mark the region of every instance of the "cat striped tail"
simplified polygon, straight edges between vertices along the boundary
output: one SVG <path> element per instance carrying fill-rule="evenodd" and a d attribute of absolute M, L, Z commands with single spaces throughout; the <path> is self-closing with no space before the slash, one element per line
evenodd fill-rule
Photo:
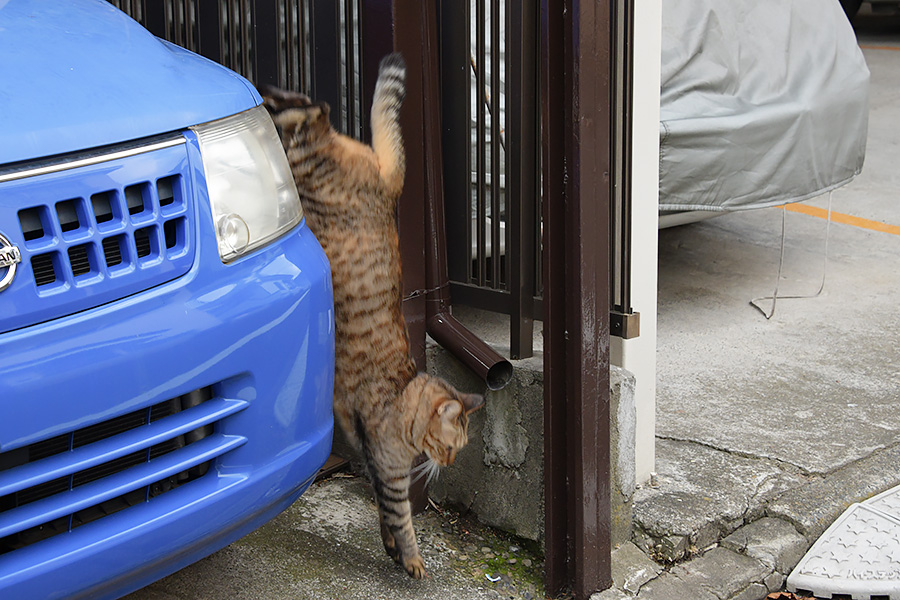
<path fill-rule="evenodd" d="M 396 197 L 401 193 L 405 172 L 405 159 L 402 136 L 399 120 L 400 110 L 405 94 L 406 66 L 400 53 L 393 53 L 383 58 L 379 66 L 379 73 L 375 89 L 371 114 L 372 146 L 378 159 L 380 174 L 391 196 Z"/>

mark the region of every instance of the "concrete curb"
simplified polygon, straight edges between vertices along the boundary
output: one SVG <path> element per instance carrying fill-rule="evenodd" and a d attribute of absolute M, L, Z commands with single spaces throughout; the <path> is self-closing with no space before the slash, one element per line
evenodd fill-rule
<path fill-rule="evenodd" d="M 900 445 L 896 445 L 782 492 L 757 507 L 747 504 L 743 522 L 686 561 L 664 567 L 648 558 L 648 540 L 659 546 L 688 546 L 691 541 L 690 535 L 657 533 L 659 537 L 649 538 L 636 527 L 635 542 L 623 545 L 613 552 L 614 587 L 593 596 L 591 600 L 618 600 L 635 598 L 639 600 L 677 600 L 687 598 L 703 600 L 759 600 L 772 592 L 782 590 L 787 577 L 817 538 L 849 506 L 900 484 L 900 474 L 892 467 L 900 457 Z M 662 513 L 668 513 L 670 500 L 664 491 L 646 492 L 641 501 L 641 514 L 645 519 L 652 510 L 654 501 L 659 501 Z M 700 524 L 695 535 L 711 529 Z"/>

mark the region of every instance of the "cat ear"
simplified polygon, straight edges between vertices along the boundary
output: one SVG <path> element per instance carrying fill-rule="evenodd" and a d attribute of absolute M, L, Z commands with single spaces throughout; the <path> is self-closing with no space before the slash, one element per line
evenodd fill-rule
<path fill-rule="evenodd" d="M 453 420 L 457 418 L 462 411 L 462 406 L 457 400 L 446 400 L 441 402 L 436 411 L 439 417 L 445 420 Z"/>
<path fill-rule="evenodd" d="M 264 84 L 258 88 L 263 98 L 265 106 L 273 112 L 278 112 L 290 108 L 303 108 L 311 105 L 312 103 L 309 97 L 301 93 L 288 90 L 284 90 L 273 86 Z"/>
<path fill-rule="evenodd" d="M 484 402 L 483 396 L 478 394 L 464 394 L 460 396 L 467 415 L 477 410 L 483 406 Z"/>

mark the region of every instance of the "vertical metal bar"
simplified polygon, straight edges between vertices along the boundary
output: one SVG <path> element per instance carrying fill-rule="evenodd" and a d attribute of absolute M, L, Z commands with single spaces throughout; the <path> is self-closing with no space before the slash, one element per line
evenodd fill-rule
<path fill-rule="evenodd" d="M 353 108 L 353 77 L 355 62 L 353 53 L 352 0 L 342 0 L 343 5 L 340 25 L 342 32 L 344 67 L 342 86 L 342 102 L 347 123 L 346 132 L 353 137 L 358 138 L 356 127 L 355 114 Z"/>
<path fill-rule="evenodd" d="M 542 62 L 546 96 L 544 100 L 545 235 L 545 332 L 550 346 L 545 348 L 545 495 L 548 592 L 554 593 L 569 584 L 579 600 L 611 584 L 610 568 L 609 363 L 609 234 L 610 172 L 610 1 L 565 0 L 562 5 L 542 0 Z"/>
<path fill-rule="evenodd" d="M 337 29 L 335 32 L 338 50 L 338 63 L 339 69 L 338 73 L 339 89 L 340 92 L 339 97 L 340 101 L 339 106 L 333 106 L 332 115 L 332 120 L 340 123 L 335 127 L 349 136 L 353 134 L 348 127 L 348 119 L 346 98 L 347 92 L 346 84 L 348 79 L 347 74 L 347 58 L 346 54 L 347 42 L 347 30 L 345 26 L 345 18 L 346 0 L 338 0 L 334 3 L 336 14 Z"/>
<path fill-rule="evenodd" d="M 485 286 L 486 280 L 486 237 L 485 233 L 486 221 L 485 191 L 486 181 L 486 165 L 485 104 L 483 100 L 485 91 L 484 60 L 486 51 L 485 46 L 485 0 L 476 0 L 476 54 L 475 58 L 476 74 L 476 150 L 476 210 L 477 272 L 473 274 L 476 283 L 480 286 Z"/>
<path fill-rule="evenodd" d="M 511 357 L 517 359 L 531 357 L 533 353 L 534 278 L 536 254 L 535 225 L 535 207 L 538 190 L 537 175 L 539 146 L 537 101 L 539 97 L 537 51 L 538 3 L 534 0 L 523 0 L 507 4 L 506 83 L 506 208 L 509 218 L 507 225 L 507 258 L 510 299 L 510 339 Z"/>
<path fill-rule="evenodd" d="M 358 75 L 359 69 L 359 57 L 357 53 L 357 42 L 359 38 L 357 11 L 357 0 L 345 0 L 344 17 L 345 15 L 344 31 L 345 47 L 344 54 L 346 58 L 346 78 L 345 85 L 346 109 L 348 121 L 348 131 L 355 139 L 362 139 L 363 134 L 359 117 L 358 101 L 360 92 Z"/>
<path fill-rule="evenodd" d="M 491 221 L 490 237 L 491 241 L 491 265 L 490 278 L 493 289 L 502 289 L 501 274 L 501 248 L 500 239 L 501 223 L 500 194 L 502 185 L 500 164 L 501 158 L 501 128 L 502 116 L 500 107 L 501 95 L 500 72 L 501 68 L 500 29 L 500 0 L 491 0 L 490 87 L 490 165 L 491 185 L 490 189 Z"/>
<path fill-rule="evenodd" d="M 253 60 L 256 49 L 251 38 L 251 31 L 255 24 L 254 11 L 251 4 L 251 0 L 241 0 L 241 14 L 239 19 L 241 38 L 241 68 L 240 73 L 253 82 L 256 77 Z"/>
<path fill-rule="evenodd" d="M 424 121 L 423 80 L 423 70 L 425 66 L 422 43 L 423 9 L 421 0 L 393 0 L 394 48 L 402 53 L 407 65 L 407 91 L 400 118 L 407 153 L 406 176 L 403 192 L 399 201 L 400 247 L 403 265 L 404 315 L 410 335 L 411 349 L 420 370 L 425 369 L 425 358 L 424 349 L 426 320 L 425 294 L 421 293 L 426 288 L 425 255 L 425 208 L 423 200 L 426 192 L 424 147 L 425 143 L 422 125 Z"/>
<path fill-rule="evenodd" d="M 226 0 L 226 7 L 224 11 L 225 18 L 224 27 L 224 33 L 226 41 L 226 60 L 225 65 L 232 69 L 236 69 L 239 58 L 240 47 L 238 42 L 236 18 L 236 9 L 235 0 Z"/>
<path fill-rule="evenodd" d="M 472 190 L 471 93 L 472 79 L 470 39 L 470 0 L 445 0 L 440 3 L 440 67 L 442 102 L 442 148 L 444 160 L 445 218 L 447 230 L 447 239 L 456 241 L 448 249 L 448 271 L 451 281 L 470 283 L 472 264 Z"/>
<path fill-rule="evenodd" d="M 181 20 L 181 15 L 183 8 L 180 0 L 170 0 L 166 2 L 169 10 L 166 21 L 166 35 L 168 40 L 179 45 L 183 45 L 183 37 L 179 24 Z"/>
<path fill-rule="evenodd" d="M 227 30 L 227 25 L 230 19 L 228 15 L 229 8 L 228 5 L 228 0 L 219 0 L 215 3 L 219 6 L 218 15 L 218 21 L 216 25 L 216 30 L 218 39 L 217 44 L 220 50 L 219 55 L 218 62 L 223 65 L 228 66 L 229 44 Z"/>
<path fill-rule="evenodd" d="M 563 134 L 565 122 L 563 107 L 565 98 L 564 22 L 561 7 L 552 0 L 541 0 L 541 80 L 543 236 L 542 264 L 544 285 L 544 487 L 545 513 L 545 588 L 550 595 L 555 595 L 564 589 L 568 581 L 567 479 L 566 464 L 566 414 L 565 273 L 564 243 L 565 239 L 565 147 Z"/>
<path fill-rule="evenodd" d="M 565 107 L 567 180 L 566 185 L 567 223 L 566 250 L 567 282 L 570 287 L 566 307 L 568 372 L 567 411 L 570 507 L 569 534 L 572 547 L 571 576 L 576 597 L 585 598 L 610 584 L 609 393 L 609 215 L 610 189 L 610 1 L 567 0 L 566 90 L 570 95 Z"/>
<path fill-rule="evenodd" d="M 339 37 L 339 25 L 337 17 L 338 12 L 336 3 L 331 0 L 312 0 L 311 5 L 310 33 L 312 34 L 312 46 L 313 54 L 311 63 L 312 67 L 311 95 L 318 100 L 328 102 L 332 109 L 332 121 L 340 112 L 340 81 L 339 76 L 340 70 L 338 41 Z M 337 128 L 340 123 L 333 123 Z"/>
<path fill-rule="evenodd" d="M 610 259 L 611 281 L 610 289 L 611 319 L 611 335 L 627 339 L 639 336 L 639 315 L 633 312 L 631 304 L 631 226 L 632 222 L 631 199 L 631 148 L 632 126 L 631 112 L 632 96 L 632 78 L 633 0 L 623 0 L 613 5 L 613 44 L 616 54 L 614 64 L 615 86 L 613 96 L 614 134 L 612 170 L 612 178 L 614 194 L 611 206 L 611 252 Z"/>
<path fill-rule="evenodd" d="M 308 95 L 314 98 L 313 89 L 314 65 L 314 36 L 312 0 L 301 0 L 302 11 L 299 17 L 301 20 L 300 39 L 298 43 L 302 44 L 303 52 L 303 56 L 302 71 L 303 75 L 302 84 L 302 91 Z"/>
<path fill-rule="evenodd" d="M 336 102 L 332 106 L 331 118 L 335 127 L 340 131 L 348 135 L 353 135 L 348 126 L 348 117 L 346 96 L 347 92 L 346 86 L 347 76 L 346 37 L 346 29 L 344 25 L 343 13 L 345 6 L 343 0 L 333 1 L 334 21 L 334 28 L 333 32 L 336 48 L 335 58 L 336 62 Z"/>
<path fill-rule="evenodd" d="M 280 23 L 279 4 L 284 0 L 255 0 L 254 4 L 253 51 L 253 83 L 258 86 L 266 84 L 284 88 L 289 84 L 284 75 L 287 56 L 292 49 L 288 47 L 282 48 L 281 43 L 285 30 L 290 28 L 289 22 Z"/>
<path fill-rule="evenodd" d="M 615 118 L 617 138 L 613 148 L 618 152 L 613 173 L 615 185 L 617 191 L 615 208 L 618 208 L 616 234 L 618 238 L 613 246 L 617 251 L 617 271 L 613 272 L 613 290 L 616 294 L 612 301 L 614 310 L 624 313 L 631 313 L 631 186 L 630 175 L 631 171 L 632 129 L 631 125 L 632 75 L 633 0 L 626 0 L 615 3 L 615 26 L 617 59 L 616 68 Z"/>
<path fill-rule="evenodd" d="M 620 145 L 614 144 L 611 153 L 613 187 L 613 196 L 611 200 L 611 225 L 610 282 L 611 304 L 614 310 L 621 310 L 621 303 L 624 290 L 622 286 L 624 273 L 622 261 L 623 255 L 623 190 L 618 175 L 622 170 L 623 155 L 619 151 Z M 624 42 L 621 25 L 623 15 L 620 2 L 616 2 L 612 8 L 612 43 L 616 49 L 616 60 L 613 73 L 615 81 L 614 91 L 611 95 L 611 113 L 619 117 L 623 116 L 623 91 L 622 46 Z M 613 138 L 618 141 L 622 141 L 625 125 L 621 118 L 617 118 L 613 126 Z"/>
<path fill-rule="evenodd" d="M 304 74 L 305 41 L 303 22 L 303 0 L 283 0 L 281 4 L 285 14 L 285 35 L 283 49 L 285 56 L 285 88 L 296 91 L 305 91 Z"/>
<path fill-rule="evenodd" d="M 144 18 L 142 25 L 152 33 L 158 37 L 166 39 L 166 16 L 165 4 L 161 2 L 150 2 L 145 5 L 143 13 Z"/>
<path fill-rule="evenodd" d="M 618 173 L 623 200 L 623 244 L 624 252 L 622 267 L 627 279 L 624 283 L 623 306 L 624 312 L 632 313 L 631 297 L 632 197 L 632 136 L 633 76 L 634 6 L 634 0 L 624 0 L 623 5 L 623 17 L 622 30 L 625 37 L 621 53 L 623 75 L 622 79 L 623 95 L 622 113 L 616 117 L 623 122 L 624 129 L 621 150 L 623 155 L 622 170 Z"/>
<path fill-rule="evenodd" d="M 198 37 L 199 53 L 211 60 L 222 63 L 223 59 L 223 50 L 220 37 L 221 9 L 221 3 L 219 2 L 201 4 L 201 13 L 198 20 Z"/>
<path fill-rule="evenodd" d="M 393 39 L 393 27 L 392 4 L 391 0 L 360 0 L 360 50 L 361 62 L 360 67 L 362 100 L 361 105 L 361 126 L 365 135 L 369 135 L 369 116 L 378 72 L 378 68 L 381 58 L 394 50 Z"/>
<path fill-rule="evenodd" d="M 355 58 L 354 87 L 354 104 L 353 108 L 356 122 L 356 126 L 359 133 L 360 139 L 365 139 L 367 120 L 363 119 L 362 108 L 362 92 L 363 80 L 362 57 L 362 41 L 361 0 L 352 0 L 354 25 L 353 32 L 353 42 L 352 51 Z"/>
<path fill-rule="evenodd" d="M 194 52 L 199 52 L 199 41 L 197 33 L 198 7 L 196 3 L 192 0 L 186 0 L 184 15 L 185 47 Z"/>

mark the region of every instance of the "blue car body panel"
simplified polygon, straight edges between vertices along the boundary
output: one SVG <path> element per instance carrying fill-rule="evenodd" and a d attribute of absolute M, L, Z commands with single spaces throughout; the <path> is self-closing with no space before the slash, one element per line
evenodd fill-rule
<path fill-rule="evenodd" d="M 29 383 L 0 384 L 6 418 L 0 424 L 0 439 L 24 444 L 152 404 L 196 388 L 212 385 L 216 396 L 247 405 L 217 423 L 217 433 L 234 441 L 234 447 L 216 459 L 215 469 L 198 480 L 146 502 L 0 557 L 0 598 L 115 598 L 186 566 L 258 527 L 294 501 L 329 455 L 333 423 L 330 402 L 333 379 L 333 320 L 327 263 L 323 259 L 311 264 L 307 257 L 317 255 L 318 244 L 304 224 L 284 240 L 234 264 L 222 265 L 211 243 L 212 255 L 202 257 L 189 275 L 134 298 L 13 334 L 0 342 L 0 354 L 14 359 L 10 372 L 36 374 Z M 205 273 L 207 266 L 237 271 L 229 284 Z M 34 357 L 42 355 L 45 367 L 34 369 Z M 117 324 L 99 330 L 95 328 L 108 318 Z M 62 413 L 48 419 L 47 405 Z"/>
<path fill-rule="evenodd" d="M 29 0 L 10 0 L 0 5 L 0 105 L 0 164 L 4 164 L 113 144 L 176 130 L 235 114 L 262 102 L 257 92 L 245 79 L 220 65 L 159 39 L 104 0 L 80 0 L 76 2 L 52 2 Z"/>
<path fill-rule="evenodd" d="M 0 5 L 0 234 L 22 255 L 12 282 L 0 297 L 0 599 L 117 598 L 204 557 L 263 524 L 291 504 L 307 488 L 331 451 L 334 333 L 330 268 L 324 253 L 304 221 L 278 239 L 225 265 L 219 255 L 199 143 L 188 127 L 238 113 L 259 104 L 261 98 L 247 81 L 222 67 L 155 38 L 102 0 L 11 0 Z M 154 147 L 122 158 L 68 168 L 66 162 L 121 147 Z M 19 176 L 23 169 L 47 164 L 47 156 L 59 164 L 56 172 Z"/>

